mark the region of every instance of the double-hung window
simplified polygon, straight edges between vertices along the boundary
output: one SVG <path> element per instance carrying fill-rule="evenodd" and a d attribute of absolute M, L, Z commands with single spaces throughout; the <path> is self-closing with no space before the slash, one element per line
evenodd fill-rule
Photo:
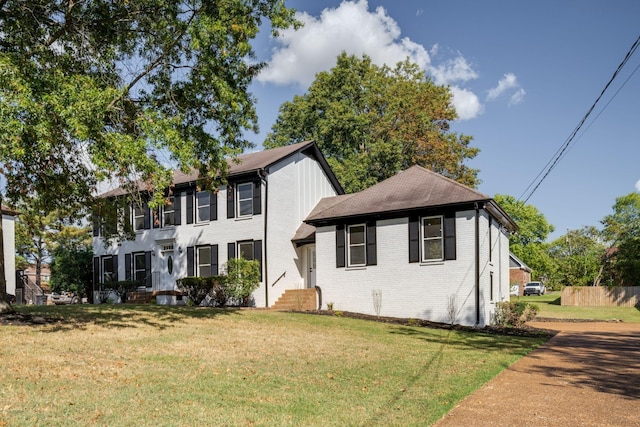
<path fill-rule="evenodd" d="M 145 228 L 145 211 L 147 208 L 146 204 L 142 206 L 135 204 L 133 208 L 133 222 L 134 230 L 141 230 Z"/>
<path fill-rule="evenodd" d="M 133 276 L 134 280 L 138 281 L 142 285 L 146 285 L 147 279 L 146 274 L 147 270 L 146 261 L 146 256 L 144 252 L 138 253 L 133 253 Z"/>
<path fill-rule="evenodd" d="M 254 184 L 251 182 L 245 183 L 238 184 L 237 189 L 237 209 L 239 217 L 245 216 L 249 216 L 253 214 L 253 190 Z"/>
<path fill-rule="evenodd" d="M 245 241 L 243 242 L 238 242 L 238 257 L 244 258 L 246 260 L 253 260 L 254 258 L 254 242 L 252 241 Z"/>
<path fill-rule="evenodd" d="M 421 237 L 422 243 L 422 262 L 437 261 L 443 260 L 444 256 L 443 255 L 443 220 L 442 216 L 422 217 Z"/>
<path fill-rule="evenodd" d="M 199 223 L 206 222 L 210 221 L 210 214 L 211 194 L 207 191 L 200 191 L 196 193 L 196 222 Z"/>
<path fill-rule="evenodd" d="M 102 283 L 108 283 L 114 281 L 115 276 L 114 275 L 114 270 L 113 259 L 110 255 L 102 258 Z"/>
<path fill-rule="evenodd" d="M 212 270 L 211 259 L 212 261 L 211 252 L 211 246 L 202 246 L 197 248 L 197 276 L 202 277 L 208 277 L 212 276 Z"/>
<path fill-rule="evenodd" d="M 357 225 L 350 225 L 347 230 L 348 248 L 348 267 L 361 266 L 366 266 L 366 229 L 365 224 L 359 224 Z"/>
<path fill-rule="evenodd" d="M 169 196 L 166 201 L 163 210 L 163 226 L 171 226 L 175 225 L 175 196 Z"/>

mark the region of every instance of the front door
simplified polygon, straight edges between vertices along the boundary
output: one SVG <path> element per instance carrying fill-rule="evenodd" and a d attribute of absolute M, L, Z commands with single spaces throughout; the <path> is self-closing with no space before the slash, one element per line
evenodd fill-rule
<path fill-rule="evenodd" d="M 316 285 L 316 250 L 315 246 L 310 246 L 307 251 L 307 268 L 308 272 L 307 277 L 307 288 L 314 288 Z"/>
<path fill-rule="evenodd" d="M 175 266 L 174 251 L 173 244 L 166 244 L 161 246 L 160 257 L 160 268 L 158 269 L 160 274 L 159 283 L 159 290 L 173 290 L 175 286 L 174 271 Z"/>

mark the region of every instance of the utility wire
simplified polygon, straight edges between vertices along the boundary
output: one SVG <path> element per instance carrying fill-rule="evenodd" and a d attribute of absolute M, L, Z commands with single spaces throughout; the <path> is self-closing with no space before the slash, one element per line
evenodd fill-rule
<path fill-rule="evenodd" d="M 529 200 L 549 174 L 554 169 L 569 147 L 577 134 L 595 108 L 598 103 L 611 84 L 615 79 L 631 57 L 640 45 L 640 36 L 633 44 L 616 70 L 595 101 L 568 138 L 556 152 L 552 158 L 524 191 L 519 199 L 525 204 Z M 523 200 L 524 195 L 533 187 L 533 188 Z"/>

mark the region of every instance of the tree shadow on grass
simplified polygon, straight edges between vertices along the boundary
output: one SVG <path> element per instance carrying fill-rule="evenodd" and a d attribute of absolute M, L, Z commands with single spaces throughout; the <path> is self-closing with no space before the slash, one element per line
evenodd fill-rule
<path fill-rule="evenodd" d="M 83 305 L 33 306 L 16 306 L 16 313 L 0 317 L 0 324 L 37 327 L 48 325 L 43 331 L 48 332 L 58 332 L 85 328 L 89 325 L 98 325 L 108 328 L 120 329 L 125 328 L 135 328 L 141 326 L 149 326 L 161 330 L 171 327 L 175 324 L 190 319 L 212 319 L 216 317 L 238 314 L 239 308 L 223 308 L 172 306 L 116 304 Z"/>

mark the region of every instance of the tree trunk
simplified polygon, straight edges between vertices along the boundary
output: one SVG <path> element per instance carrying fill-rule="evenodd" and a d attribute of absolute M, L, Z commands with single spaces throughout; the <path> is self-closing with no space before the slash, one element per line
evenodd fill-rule
<path fill-rule="evenodd" d="M 1 210 L 2 202 L 2 198 L 0 195 L 0 314 L 5 313 L 10 313 L 15 311 L 8 300 L 7 295 L 7 285 L 5 271 L 4 237 L 4 233 L 2 223 L 2 214 Z"/>

